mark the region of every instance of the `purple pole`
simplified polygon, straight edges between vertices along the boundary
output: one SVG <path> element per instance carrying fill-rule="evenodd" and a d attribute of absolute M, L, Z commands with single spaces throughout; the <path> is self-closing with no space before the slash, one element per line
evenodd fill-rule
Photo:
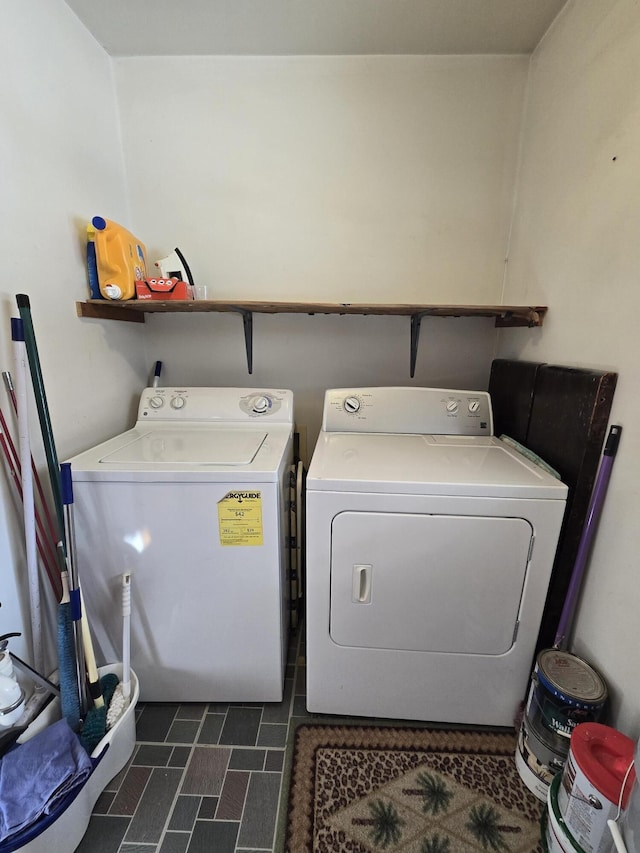
<path fill-rule="evenodd" d="M 581 537 L 575 562 L 568 590 L 559 622 L 553 648 L 565 649 L 568 629 L 573 617 L 590 547 L 593 537 L 597 520 L 601 511 L 605 496 L 620 438 L 622 427 L 618 425 L 612 425 L 607 438 L 600 467 L 597 475 L 588 510 L 587 516 Z"/>

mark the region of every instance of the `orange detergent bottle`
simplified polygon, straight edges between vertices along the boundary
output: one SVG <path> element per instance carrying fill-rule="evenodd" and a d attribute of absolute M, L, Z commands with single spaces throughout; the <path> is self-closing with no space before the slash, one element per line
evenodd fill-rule
<path fill-rule="evenodd" d="M 146 263 L 146 249 L 143 243 L 121 225 L 96 215 L 91 221 L 95 232 L 95 244 L 98 279 L 100 291 L 105 299 L 116 300 L 125 300 L 135 298 L 136 294 L 135 282 L 144 280 L 147 274 Z"/>

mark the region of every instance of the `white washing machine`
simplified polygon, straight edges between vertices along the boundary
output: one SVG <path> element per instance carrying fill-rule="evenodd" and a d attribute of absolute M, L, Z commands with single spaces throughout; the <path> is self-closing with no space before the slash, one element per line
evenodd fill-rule
<path fill-rule="evenodd" d="M 289 620 L 288 601 L 289 478 L 293 451 L 293 401 L 291 391 L 229 388 L 153 388 L 143 391 L 134 428 L 71 459 L 78 570 L 99 664 L 122 659 L 121 575 L 132 571 L 131 664 L 139 679 L 141 699 L 148 701 L 257 702 L 282 700 Z"/>
<path fill-rule="evenodd" d="M 310 712 L 511 727 L 526 690 L 567 495 L 567 487 L 493 434 L 490 399 L 487 393 L 411 387 L 343 389 L 326 391 L 322 427 L 307 475 L 307 707 Z"/>

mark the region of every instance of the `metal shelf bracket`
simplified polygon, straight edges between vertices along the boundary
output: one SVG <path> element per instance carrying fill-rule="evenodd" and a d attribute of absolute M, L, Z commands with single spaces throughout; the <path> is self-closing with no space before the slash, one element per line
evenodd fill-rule
<path fill-rule="evenodd" d="M 420 334 L 421 322 L 423 317 L 429 314 L 429 312 L 420 312 L 411 315 L 411 331 L 410 354 L 410 375 L 412 379 L 414 377 L 417 358 L 417 354 Z"/>
<path fill-rule="evenodd" d="M 253 347 L 253 313 L 245 309 L 239 308 L 236 309 L 242 316 L 244 330 L 245 346 L 247 361 L 248 373 L 252 375 Z"/>

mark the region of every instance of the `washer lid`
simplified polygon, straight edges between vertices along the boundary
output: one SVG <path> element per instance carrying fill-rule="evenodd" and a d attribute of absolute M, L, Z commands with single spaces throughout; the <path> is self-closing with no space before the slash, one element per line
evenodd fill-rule
<path fill-rule="evenodd" d="M 275 424 L 266 429 L 241 423 L 222 426 L 210 424 L 149 424 L 145 423 L 70 458 L 73 481 L 151 482 L 156 481 L 195 482 L 276 482 L 291 451 L 293 436 L 291 424 Z"/>
<path fill-rule="evenodd" d="M 268 435 L 265 431 L 213 430 L 187 430 L 183 429 L 175 429 L 151 430 L 137 436 L 133 436 L 131 441 L 100 457 L 98 462 L 127 466 L 146 463 L 153 467 L 179 464 L 207 466 L 222 465 L 247 465 L 252 462 Z"/>
<path fill-rule="evenodd" d="M 443 495 L 510 497 L 566 500 L 567 486 L 496 437 L 334 433 L 320 432 L 307 477 L 307 490 L 314 490 Z"/>

